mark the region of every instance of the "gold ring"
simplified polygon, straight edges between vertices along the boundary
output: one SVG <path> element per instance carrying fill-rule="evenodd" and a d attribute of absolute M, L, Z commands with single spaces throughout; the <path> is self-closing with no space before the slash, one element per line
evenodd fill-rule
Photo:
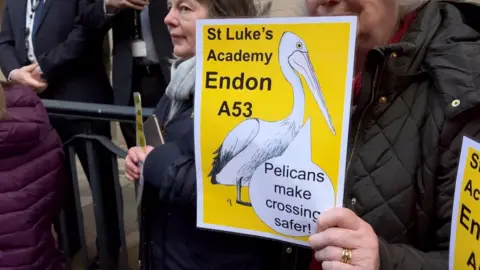
<path fill-rule="evenodd" d="M 350 264 L 352 259 L 352 251 L 349 249 L 344 248 L 342 252 L 342 257 L 341 262 L 343 263 Z"/>

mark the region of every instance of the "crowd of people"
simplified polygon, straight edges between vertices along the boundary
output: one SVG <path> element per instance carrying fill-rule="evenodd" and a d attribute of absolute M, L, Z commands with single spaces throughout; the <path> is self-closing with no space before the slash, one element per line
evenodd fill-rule
<path fill-rule="evenodd" d="M 63 269 L 59 249 L 69 250 L 64 256 L 74 256 L 80 247 L 70 169 L 61 146 L 79 133 L 95 134 L 111 138 L 109 123 L 48 116 L 39 98 L 82 102 L 133 105 L 132 92 L 141 92 L 143 107 L 152 107 L 165 133 L 165 144 L 158 147 L 148 146 L 146 153 L 135 145 L 135 126 L 123 123 L 121 128 L 129 149 L 125 164 L 126 178 L 137 182 L 140 175 L 139 162 L 143 163 L 145 189 L 140 229 L 140 269 L 160 270 L 215 269 L 326 269 L 362 270 L 393 269 L 448 269 L 448 254 L 454 189 L 462 136 L 480 139 L 480 35 L 480 6 L 460 1 L 416 0 L 305 0 L 305 16 L 358 15 L 358 24 L 351 122 L 349 138 L 344 207 L 332 209 L 319 215 L 316 233 L 310 237 L 310 248 L 296 247 L 283 242 L 196 229 L 196 179 L 192 112 L 195 80 L 195 20 L 206 18 L 243 18 L 267 16 L 269 10 L 250 0 L 6 0 L 0 34 L 0 68 L 8 79 L 0 87 L 0 269 L 45 270 Z M 118 262 L 120 244 L 113 171 L 108 152 L 97 146 L 101 170 L 102 203 L 107 222 L 108 255 Z M 62 208 L 66 216 L 67 226 L 68 248 L 60 246 L 51 233 Z M 109 29 L 113 32 L 112 66 L 112 85 L 105 69 L 103 54 L 103 41 Z M 73 141 L 73 146 L 86 172 L 88 168 L 85 144 Z M 101 265 L 95 259 L 89 269 L 117 269 L 119 264 Z"/>

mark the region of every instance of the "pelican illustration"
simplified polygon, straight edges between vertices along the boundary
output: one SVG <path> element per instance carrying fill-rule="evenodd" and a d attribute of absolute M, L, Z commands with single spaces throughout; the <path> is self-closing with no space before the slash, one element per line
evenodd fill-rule
<path fill-rule="evenodd" d="M 212 169 L 209 175 L 212 184 L 237 185 L 237 204 L 247 206 L 252 204 L 241 200 L 241 187 L 248 185 L 253 174 L 257 167 L 268 160 L 282 155 L 298 133 L 303 125 L 305 110 L 305 94 L 299 74 L 305 79 L 331 131 L 335 136 L 335 131 L 316 76 L 309 57 L 305 42 L 292 32 L 284 32 L 279 43 L 279 61 L 282 72 L 287 81 L 291 84 L 294 92 L 293 103 L 293 108 L 288 117 L 282 120 L 269 122 L 256 118 L 245 119 L 228 133 L 223 142 L 215 152 Z"/>

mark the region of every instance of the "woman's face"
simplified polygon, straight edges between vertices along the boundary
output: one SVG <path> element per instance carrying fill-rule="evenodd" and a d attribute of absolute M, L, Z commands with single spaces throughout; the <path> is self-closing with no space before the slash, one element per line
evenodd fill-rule
<path fill-rule="evenodd" d="M 195 56 L 196 32 L 196 20 L 207 18 L 208 14 L 207 8 L 196 0 L 169 0 L 168 2 L 169 12 L 164 20 L 167 26 L 173 43 L 175 55 L 183 59 L 187 59 Z"/>
<path fill-rule="evenodd" d="M 307 8 L 310 16 L 327 16 L 350 15 L 358 16 L 357 43 L 357 50 L 367 51 L 376 46 L 386 45 L 392 37 L 397 27 L 398 19 L 398 7 L 395 0 L 306 0 Z"/>

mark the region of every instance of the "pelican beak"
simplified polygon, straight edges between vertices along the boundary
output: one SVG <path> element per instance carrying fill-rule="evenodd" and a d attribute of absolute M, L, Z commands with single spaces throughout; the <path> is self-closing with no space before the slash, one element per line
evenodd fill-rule
<path fill-rule="evenodd" d="M 309 87 L 331 131 L 335 135 L 336 133 L 331 118 L 329 114 L 323 94 L 319 85 L 318 80 L 311 63 L 310 58 L 307 52 L 295 51 L 290 57 L 289 61 L 293 68 L 303 76 Z"/>

